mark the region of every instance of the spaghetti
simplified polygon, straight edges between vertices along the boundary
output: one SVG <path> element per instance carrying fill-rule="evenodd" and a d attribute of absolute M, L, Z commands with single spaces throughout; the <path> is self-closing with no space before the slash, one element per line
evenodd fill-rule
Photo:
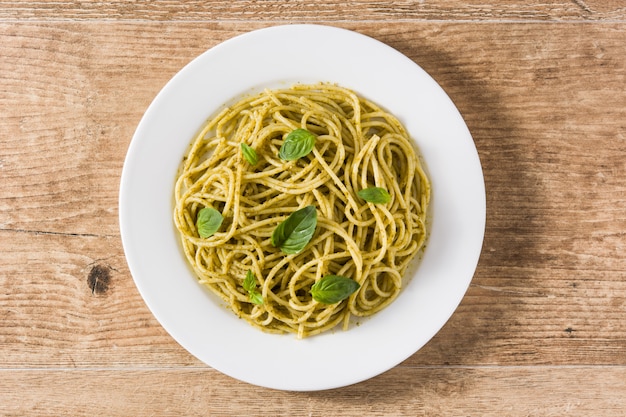
<path fill-rule="evenodd" d="M 193 141 L 182 165 L 175 187 L 174 221 L 180 235 L 185 255 L 200 282 L 221 298 L 237 315 L 265 331 L 295 333 L 300 338 L 320 333 L 341 324 L 347 330 L 352 316 L 362 317 L 372 315 L 390 304 L 398 295 L 403 285 L 403 276 L 410 262 L 424 245 L 426 234 L 425 218 L 430 196 L 430 184 L 407 133 L 398 120 L 375 104 L 342 87 L 328 84 L 297 85 L 290 88 L 265 91 L 243 99 L 222 111 L 208 122 Z M 286 254 L 272 244 L 274 230 L 292 214 L 311 205 L 317 215 L 315 231 L 302 251 Z M 311 287 L 328 275 L 346 277 L 358 283 L 357 290 L 341 301 L 327 304 L 317 301 L 311 294 Z M 315 145 L 307 155 L 288 161 L 279 158 L 281 147 L 290 133 L 302 128 L 315 136 Z M 197 224 L 199 213 L 205 207 L 220 213 L 224 221 L 210 237 L 200 237 Z M 385 190 L 389 197 L 386 203 L 369 202 L 361 198 L 358 191 L 373 187 Z"/>

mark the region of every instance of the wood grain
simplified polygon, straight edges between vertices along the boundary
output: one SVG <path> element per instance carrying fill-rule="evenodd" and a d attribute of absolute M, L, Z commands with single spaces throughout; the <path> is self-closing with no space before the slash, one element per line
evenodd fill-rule
<path fill-rule="evenodd" d="M 396 368 L 369 381 L 336 390 L 306 393 L 282 392 L 253 387 L 241 382 L 233 381 L 214 370 L 206 369 L 160 370 L 72 370 L 0 372 L 4 384 L 8 386 L 29 386 L 28 390 L 15 395 L 0 391 L 1 410 L 7 415 L 57 416 L 66 414 L 70 402 L 73 416 L 89 416 L 105 414 L 109 416 L 230 416 L 235 415 L 278 416 L 351 417 L 356 415 L 379 416 L 503 416 L 560 416 L 621 415 L 626 407 L 626 369 L 622 367 L 595 368 L 582 366 L 564 369 L 555 367 L 536 366 L 532 369 L 522 368 Z M 573 380 L 584 380 L 586 384 L 574 384 Z"/>
<path fill-rule="evenodd" d="M 588 415 L 622 416 L 626 405 L 626 174 L 626 14 L 622 2 L 501 3 L 497 2 L 350 2 L 353 12 L 336 2 L 114 2 L 0 2 L 0 332 L 0 415 L 99 415 L 106 409 L 106 415 L 400 415 L 471 415 L 490 416 Z M 483 167 L 487 192 L 487 226 L 482 255 L 470 289 L 450 321 L 424 348 L 388 373 L 354 386 L 322 393 L 290 393 L 271 391 L 238 382 L 200 363 L 171 339 L 145 306 L 129 274 L 119 236 L 117 198 L 125 152 L 143 112 L 160 89 L 184 65 L 205 50 L 232 36 L 276 23 L 298 21 L 330 23 L 372 36 L 405 53 L 436 79 L 458 107 L 473 135 Z"/>
<path fill-rule="evenodd" d="M 148 2 L 123 0 L 90 2 L 81 1 L 51 0 L 27 3 L 1 0 L 0 5 L 0 19 L 9 20 L 100 20 L 203 21 L 263 21 L 284 22 L 307 21 L 341 22 L 360 21 L 471 20 L 475 21 L 496 20 L 580 21 L 623 20 L 626 15 L 626 8 L 621 0 L 564 0 L 548 2 L 533 0 L 524 2 L 516 1 L 499 2 L 438 0 L 399 0 L 389 1 L 355 0 L 348 2 L 332 0 L 305 1 L 257 0 L 242 0 L 234 1 L 222 0 L 206 1 L 192 0 L 184 1 L 168 0 Z"/>

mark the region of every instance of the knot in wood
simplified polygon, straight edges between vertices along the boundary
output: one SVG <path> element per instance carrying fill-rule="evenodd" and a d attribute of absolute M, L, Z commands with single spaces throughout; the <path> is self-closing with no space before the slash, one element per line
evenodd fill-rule
<path fill-rule="evenodd" d="M 88 275 L 87 280 L 88 285 L 92 292 L 92 294 L 98 295 L 106 293 L 108 291 L 110 284 L 110 267 L 103 265 L 94 265 L 91 269 Z"/>

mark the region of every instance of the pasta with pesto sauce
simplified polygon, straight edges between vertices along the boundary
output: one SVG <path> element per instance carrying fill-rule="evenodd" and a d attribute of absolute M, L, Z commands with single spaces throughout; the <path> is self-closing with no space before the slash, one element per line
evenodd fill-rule
<path fill-rule="evenodd" d="M 410 262 L 423 248 L 427 234 L 426 215 L 430 198 L 430 184 L 409 135 L 398 120 L 375 104 L 340 86 L 322 83 L 310 85 L 296 84 L 289 88 L 269 90 L 243 98 L 208 121 L 191 144 L 182 164 L 175 186 L 174 222 L 180 236 L 184 253 L 200 283 L 222 299 L 233 312 L 253 325 L 270 332 L 296 334 L 298 338 L 315 335 L 338 326 L 348 329 L 352 318 L 369 316 L 388 306 L 399 294 L 403 286 L 403 276 Z M 290 160 L 281 158 L 289 136 L 297 131 L 315 143 L 306 154 Z M 294 238 L 306 228 L 308 240 L 293 253 L 277 247 L 279 224 L 289 224 L 281 237 Z M 352 285 L 339 301 L 330 297 L 347 282 Z M 318 293 L 328 296 L 324 302 L 313 296 L 319 287 Z M 329 277 L 341 277 L 341 282 L 323 281 Z M 294 146 L 299 149 L 304 145 L 298 141 Z"/>

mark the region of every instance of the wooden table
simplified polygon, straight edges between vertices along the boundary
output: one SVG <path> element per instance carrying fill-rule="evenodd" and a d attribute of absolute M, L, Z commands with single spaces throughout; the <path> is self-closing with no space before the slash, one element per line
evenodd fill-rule
<path fill-rule="evenodd" d="M 622 1 L 574 0 L 507 2 L 487 1 L 253 1 L 66 1 L 0 2 L 0 415 L 230 416 L 234 415 L 379 416 L 624 416 L 626 409 L 626 9 Z M 193 358 L 167 334 L 144 304 L 129 273 L 121 244 L 117 208 L 120 175 L 127 147 L 141 116 L 158 91 L 183 66 L 205 50 L 237 34 L 264 27 L 295 22 L 321 23 L 350 29 L 375 37 L 404 53 L 431 74 L 454 100 L 472 132 L 484 170 L 487 195 L 487 224 L 483 252 L 471 286 L 451 321 L 422 349 L 396 368 L 368 381 L 332 391 L 305 393 L 281 392 L 248 385 L 221 374 Z"/>

